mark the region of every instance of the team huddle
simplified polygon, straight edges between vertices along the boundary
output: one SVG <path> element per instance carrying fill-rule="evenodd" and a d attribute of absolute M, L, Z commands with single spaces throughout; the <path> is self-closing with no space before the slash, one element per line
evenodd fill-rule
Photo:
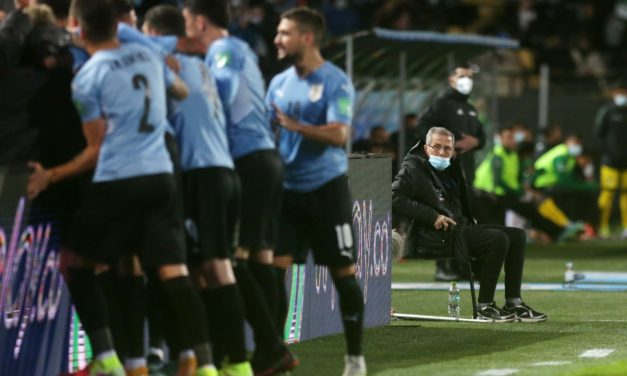
<path fill-rule="evenodd" d="M 144 344 L 144 323 L 148 316 L 150 345 L 166 340 L 177 375 L 272 375 L 289 371 L 299 364 L 282 339 L 288 306 L 284 285 L 286 269 L 294 262 L 303 262 L 309 249 L 313 250 L 315 262 L 329 267 L 339 298 L 347 346 L 344 375 L 366 375 L 366 366 L 362 353 L 363 297 L 355 276 L 352 232 L 351 201 L 347 175 L 348 162 L 343 147 L 349 136 L 355 90 L 346 74 L 320 55 L 320 44 L 325 28 L 323 16 L 308 8 L 295 8 L 282 14 L 274 42 L 280 58 L 293 64 L 269 82 L 267 91 L 254 53 L 245 42 L 228 35 L 229 0 L 188 0 L 182 9 L 163 5 L 152 8 L 146 15 L 141 32 L 119 22 L 113 0 L 73 0 L 70 13 L 77 26 L 77 46 L 87 52 L 72 82 L 72 98 L 80 118 L 86 146 L 77 156 L 62 164 L 45 167 L 32 161 L 27 193 L 32 200 L 49 187 L 80 175 L 94 174 L 72 216 L 60 262 L 75 306 L 92 345 L 93 361 L 81 375 L 149 375 Z M 245 321 L 253 328 L 255 350 L 249 359 L 244 334 Z"/>

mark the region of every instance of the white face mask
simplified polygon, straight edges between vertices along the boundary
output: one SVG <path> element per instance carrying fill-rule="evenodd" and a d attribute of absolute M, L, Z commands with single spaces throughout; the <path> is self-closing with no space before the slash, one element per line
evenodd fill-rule
<path fill-rule="evenodd" d="M 622 106 L 620 107 L 627 105 L 627 96 L 623 94 L 618 94 L 613 97 L 613 101 L 616 106 Z"/>
<path fill-rule="evenodd" d="M 522 131 L 516 131 L 514 134 L 514 138 L 516 142 L 516 143 L 520 143 L 524 141 L 525 139 L 525 133 Z"/>
<path fill-rule="evenodd" d="M 461 77 L 456 80 L 456 90 L 460 93 L 464 95 L 468 95 L 471 91 L 473 87 L 473 80 L 469 77 Z"/>
<path fill-rule="evenodd" d="M 568 147 L 569 154 L 572 156 L 580 156 L 583 150 L 582 145 L 578 144 L 569 144 Z"/>

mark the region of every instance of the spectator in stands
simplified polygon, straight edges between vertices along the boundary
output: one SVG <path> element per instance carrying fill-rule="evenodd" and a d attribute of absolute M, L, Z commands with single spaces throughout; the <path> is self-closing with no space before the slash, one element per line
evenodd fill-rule
<path fill-rule="evenodd" d="M 413 19 L 414 7 L 411 1 L 405 0 L 392 0 L 384 2 L 382 6 L 379 9 L 377 17 L 375 21 L 375 26 L 383 28 L 398 30 L 402 31 L 411 30 L 414 24 Z"/>
<path fill-rule="evenodd" d="M 259 58 L 259 65 L 266 79 L 266 80 L 278 72 L 276 53 L 276 48 L 273 41 L 278 21 L 278 17 L 273 7 L 261 0 L 253 0 L 241 8 L 239 14 L 232 21 L 229 26 L 229 32 L 233 35 L 247 42 L 251 48 Z"/>
<path fill-rule="evenodd" d="M 611 91 L 612 101 L 600 109 L 596 119 L 595 130 L 596 136 L 601 140 L 601 159 L 600 182 L 601 192 L 598 199 L 600 214 L 599 232 L 602 237 L 610 237 L 610 217 L 614 203 L 614 194 L 618 189 L 623 232 L 622 237 L 627 239 L 627 80 L 620 80 Z"/>
<path fill-rule="evenodd" d="M 354 32 L 356 32 L 361 26 L 359 15 L 350 5 L 348 0 L 332 0 L 323 7 L 323 13 L 327 21 L 328 31 L 331 37 L 336 37 Z"/>
<path fill-rule="evenodd" d="M 405 147 L 403 150 L 403 154 L 408 152 L 416 143 L 418 143 L 419 139 L 416 133 L 418 126 L 418 116 L 414 113 L 409 113 L 404 115 L 403 122 L 403 126 L 405 130 Z M 401 152 L 400 143 L 400 131 L 396 131 L 390 135 L 390 141 L 395 148 L 396 148 L 397 152 Z"/>
<path fill-rule="evenodd" d="M 451 244 L 451 249 L 445 249 L 452 255 L 454 251 L 462 260 L 470 255 L 477 258 L 481 267 L 473 267 L 479 278 L 481 286 L 478 299 L 479 305 L 477 313 L 479 319 L 501 321 L 511 321 L 515 319 L 532 322 L 545 321 L 548 315 L 538 312 L 523 303 L 520 291 L 524 261 L 524 253 L 526 240 L 524 231 L 516 228 L 475 224 L 469 202 L 468 189 L 461 164 L 455 154 L 453 133 L 442 127 L 433 127 L 427 131 L 425 144 L 420 143 L 414 147 L 406 157 L 401 168 L 392 185 L 392 196 L 393 210 L 413 220 L 406 241 L 406 251 L 412 253 L 419 247 L 428 249 L 436 244 L 440 247 L 442 243 Z M 500 271 L 504 265 L 505 271 L 505 293 L 506 303 L 501 310 L 494 302 L 494 294 Z"/>
<path fill-rule="evenodd" d="M 390 141 L 390 137 L 388 132 L 384 126 L 380 125 L 376 125 L 371 128 L 370 131 L 369 139 L 365 140 L 361 140 L 355 143 L 353 147 L 353 152 L 376 153 L 393 153 L 393 147 Z"/>
<path fill-rule="evenodd" d="M 604 60 L 600 53 L 592 44 L 588 36 L 582 35 L 575 40 L 570 50 L 570 54 L 575 66 L 575 71 L 578 76 L 587 77 L 601 77 L 607 74 Z"/>

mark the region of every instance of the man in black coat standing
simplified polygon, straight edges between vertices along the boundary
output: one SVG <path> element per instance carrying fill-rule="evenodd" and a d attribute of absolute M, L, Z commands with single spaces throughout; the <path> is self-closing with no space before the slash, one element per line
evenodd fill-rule
<path fill-rule="evenodd" d="M 524 231 L 513 227 L 477 225 L 473 219 L 468 197 L 468 187 L 463 169 L 454 154 L 455 137 L 450 131 L 440 127 L 433 127 L 427 131 L 425 144 L 419 143 L 408 153 L 392 186 L 392 202 L 395 215 L 401 215 L 411 220 L 406 242 L 406 254 L 411 254 L 420 249 L 438 246 L 449 241 L 451 244 L 451 254 L 455 251 L 454 247 L 465 247 L 469 255 L 478 259 L 473 268 L 478 275 L 481 286 L 479 295 L 477 315 L 479 319 L 502 321 L 511 321 L 515 319 L 527 322 L 537 322 L 547 320 L 547 315 L 536 311 L 523 303 L 521 296 L 521 288 L 526 240 Z M 502 309 L 495 305 L 494 296 L 497 282 L 503 265 L 505 270 L 505 294 L 506 302 Z M 459 241 L 451 241 L 451 231 L 455 231 Z"/>
<path fill-rule="evenodd" d="M 470 183 L 474 182 L 475 166 L 474 152 L 483 148 L 486 136 L 481 123 L 478 118 L 478 113 L 476 109 L 468 100 L 473 87 L 473 67 L 467 63 L 455 65 L 449 72 L 448 81 L 448 86 L 445 92 L 430 105 L 420 117 L 419 124 L 415 134 L 419 140 L 424 142 L 428 130 L 434 126 L 446 128 L 455 135 L 455 150 L 458 154 L 461 165 Z M 437 261 L 436 280 L 447 281 L 458 279 L 461 272 L 455 262 Z"/>
<path fill-rule="evenodd" d="M 482 149 L 485 143 L 486 136 L 481 123 L 478 118 L 478 113 L 476 109 L 468 100 L 471 91 L 473 87 L 473 68 L 467 64 L 457 64 L 449 73 L 448 81 L 449 85 L 444 94 L 435 100 L 420 117 L 417 133 L 420 140 L 424 142 L 428 130 L 435 126 L 446 128 L 454 134 L 456 140 L 455 149 L 468 180 L 472 183 L 474 176 L 475 166 L 474 151 Z"/>

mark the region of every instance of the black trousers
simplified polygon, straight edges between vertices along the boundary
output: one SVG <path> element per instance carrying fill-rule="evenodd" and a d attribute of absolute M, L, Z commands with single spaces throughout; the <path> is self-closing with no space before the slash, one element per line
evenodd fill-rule
<path fill-rule="evenodd" d="M 500 273 L 503 266 L 505 270 L 505 298 L 521 298 L 521 287 L 524 264 L 524 254 L 526 242 L 526 236 L 523 230 L 517 228 L 494 225 L 478 225 L 464 228 L 463 232 L 466 238 L 470 255 L 478 260 L 473 265 L 473 271 L 478 275 L 481 286 L 478 301 L 482 303 L 489 303 L 494 301 L 494 294 Z"/>

